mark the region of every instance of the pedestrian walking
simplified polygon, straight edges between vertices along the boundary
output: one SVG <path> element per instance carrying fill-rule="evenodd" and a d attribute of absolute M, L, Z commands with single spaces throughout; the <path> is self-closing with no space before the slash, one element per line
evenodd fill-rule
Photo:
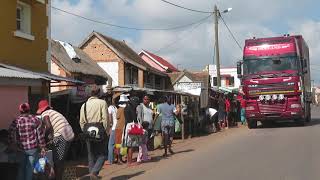
<path fill-rule="evenodd" d="M 74 137 L 74 133 L 72 128 L 66 118 L 60 113 L 52 109 L 53 108 L 49 106 L 49 104 L 47 100 L 42 100 L 38 103 L 38 107 L 37 114 L 41 115 L 41 119 L 45 122 L 49 122 L 46 126 L 47 128 L 49 123 L 49 133 L 45 133 L 47 134 L 51 134 L 50 131 L 52 131 L 53 135 L 52 144 L 53 156 L 55 175 L 57 180 L 61 180 L 63 176 L 64 166 L 64 162 L 68 152 L 69 148 Z M 45 129 L 48 130 L 48 128 Z"/>
<path fill-rule="evenodd" d="M 42 155 L 45 155 L 45 146 L 46 146 L 43 129 L 41 125 L 41 121 L 34 115 L 30 114 L 30 107 L 28 103 L 24 103 L 19 106 L 20 114 L 11 124 L 9 128 L 9 140 L 10 148 L 16 152 L 20 151 L 22 155 L 22 159 L 20 161 L 18 171 L 18 180 L 32 180 L 33 173 L 33 169 L 34 165 L 38 158 L 40 149 Z"/>
<path fill-rule="evenodd" d="M 246 102 L 243 96 L 242 96 L 240 100 L 240 104 L 241 110 L 240 109 L 241 119 L 241 124 L 244 125 L 246 124 L 246 116 L 245 118 L 246 109 L 245 111 L 246 106 Z"/>
<path fill-rule="evenodd" d="M 159 110 L 159 114 L 162 114 L 162 118 L 161 125 L 162 133 L 164 140 L 164 147 L 165 151 L 163 155 L 163 157 L 167 157 L 168 156 L 167 152 L 169 147 L 169 151 L 171 154 L 175 154 L 174 153 L 172 149 L 172 144 L 174 132 L 175 128 L 174 129 L 175 121 L 175 115 L 178 115 L 178 110 L 177 112 L 175 106 L 170 104 L 170 99 L 166 97 L 163 98 L 164 102 L 165 103 L 160 104 L 159 107 L 158 112 Z"/>
<path fill-rule="evenodd" d="M 230 128 L 229 127 L 230 116 L 231 108 L 231 104 L 228 96 L 227 98 L 226 96 L 225 101 L 225 113 L 226 111 L 225 117 L 225 121 L 226 129 Z"/>
<path fill-rule="evenodd" d="M 111 105 L 108 107 L 108 111 L 109 119 L 111 123 L 111 131 L 108 144 L 108 153 L 107 157 L 109 162 L 109 164 L 113 164 L 114 156 L 115 138 L 115 132 L 117 124 L 117 107 L 115 105 L 115 99 L 113 99 Z"/>
<path fill-rule="evenodd" d="M 86 140 L 88 156 L 88 164 L 89 168 L 90 176 L 94 178 L 98 178 L 99 173 L 102 168 L 104 164 L 107 144 L 107 137 L 109 133 L 109 124 L 107 112 L 107 105 L 106 101 L 98 98 L 101 89 L 96 86 L 92 86 L 91 96 L 82 106 L 80 112 L 80 126 L 84 133 L 88 134 L 88 138 Z"/>
<path fill-rule="evenodd" d="M 141 104 L 137 106 L 137 119 L 140 124 L 144 124 L 143 123 L 147 126 L 148 126 L 146 130 L 148 131 L 148 142 L 149 148 L 147 149 L 150 149 L 150 146 L 151 142 L 150 137 L 153 132 L 153 111 L 150 106 L 150 97 L 147 95 L 146 94 L 143 98 L 143 103 L 139 103 Z"/>

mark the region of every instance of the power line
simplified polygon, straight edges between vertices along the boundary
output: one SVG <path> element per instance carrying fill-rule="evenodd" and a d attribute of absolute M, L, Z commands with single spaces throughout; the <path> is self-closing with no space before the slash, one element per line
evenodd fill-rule
<path fill-rule="evenodd" d="M 167 44 L 164 46 L 155 51 L 154 53 L 157 53 L 163 50 L 164 49 L 166 49 L 172 46 L 181 40 L 185 39 L 186 38 L 191 36 L 184 36 L 180 37 L 182 36 L 179 37 L 172 42 Z M 200 22 L 196 25 L 190 30 L 190 34 L 197 28 L 201 25 L 209 18 L 213 15 L 211 13 L 211 15 L 207 17 L 207 18 Z"/>
<path fill-rule="evenodd" d="M 189 8 L 179 5 L 175 4 L 165 0 L 159 0 L 161 1 L 169 4 L 183 9 L 195 12 L 202 13 L 213 13 L 213 12 L 198 10 L 197 10 Z"/>
<path fill-rule="evenodd" d="M 212 15 L 210 15 L 205 17 L 197 21 L 187 24 L 179 26 L 172 27 L 166 28 L 144 28 L 132 27 L 120 25 L 110 23 L 106 22 L 104 22 L 90 18 L 64 10 L 53 6 L 50 7 L 53 9 L 62 12 L 66 14 L 67 14 L 80 18 L 89 21 L 99 24 L 105 25 L 117 28 L 126 29 L 128 29 L 140 31 L 161 31 L 172 30 L 181 29 L 186 27 L 191 26 L 200 22 L 206 19 Z"/>
<path fill-rule="evenodd" d="M 224 24 L 228 30 L 233 39 L 236 43 L 241 51 L 242 51 L 242 48 L 240 44 L 237 40 L 234 35 L 230 29 L 221 15 L 220 16 Z"/>

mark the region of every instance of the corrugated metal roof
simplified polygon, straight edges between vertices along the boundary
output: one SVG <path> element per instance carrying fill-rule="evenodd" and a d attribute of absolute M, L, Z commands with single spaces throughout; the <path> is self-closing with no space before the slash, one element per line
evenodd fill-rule
<path fill-rule="evenodd" d="M 15 70 L 2 67 L 0 67 L 0 77 L 10 78 L 14 78 L 29 79 L 42 79 L 49 80 L 49 79 L 42 77 L 42 76 L 29 73 L 19 71 Z"/>
<path fill-rule="evenodd" d="M 56 82 L 63 81 L 70 82 L 78 84 L 84 84 L 85 82 L 69 78 L 59 76 L 49 73 L 43 73 L 35 72 L 20 68 L 4 64 L 0 63 L 0 77 L 11 78 L 31 79 L 40 79 L 48 81 L 58 81 Z"/>

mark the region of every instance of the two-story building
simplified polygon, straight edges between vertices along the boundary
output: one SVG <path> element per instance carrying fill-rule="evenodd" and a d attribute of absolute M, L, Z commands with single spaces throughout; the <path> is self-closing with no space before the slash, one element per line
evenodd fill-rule
<path fill-rule="evenodd" d="M 7 0 L 1 1 L 0 22 L 1 22 L 0 35 L 1 44 L 0 53 L 1 72 L 0 73 L 0 97 L 1 101 L 0 122 L 0 129 L 7 128 L 9 124 L 16 115 L 19 114 L 18 107 L 20 103 L 29 101 L 33 109 L 35 109 L 35 105 L 40 98 L 44 98 L 48 96 L 50 78 L 33 73 L 38 72 L 48 72 L 48 64 L 49 60 L 48 51 L 49 43 L 48 39 L 50 34 L 48 0 Z"/>
<path fill-rule="evenodd" d="M 101 68 L 105 70 L 112 78 L 112 86 L 134 86 L 142 88 L 164 89 L 168 89 L 167 84 L 168 77 L 167 74 L 156 69 L 148 64 L 132 49 L 123 41 L 120 41 L 97 32 L 92 32 L 80 45 L 79 47 L 90 56 L 93 60 L 97 62 Z"/>

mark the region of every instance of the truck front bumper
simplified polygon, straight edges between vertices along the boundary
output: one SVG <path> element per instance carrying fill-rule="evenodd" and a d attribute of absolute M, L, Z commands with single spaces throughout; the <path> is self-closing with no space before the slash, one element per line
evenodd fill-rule
<path fill-rule="evenodd" d="M 266 121 L 270 120 L 271 121 L 281 121 L 292 120 L 303 119 L 304 117 L 304 115 L 302 111 L 300 110 L 290 110 L 292 111 L 288 111 L 280 113 L 263 113 L 263 114 L 259 112 L 254 112 L 252 111 L 246 112 L 246 118 L 249 120 Z"/>

